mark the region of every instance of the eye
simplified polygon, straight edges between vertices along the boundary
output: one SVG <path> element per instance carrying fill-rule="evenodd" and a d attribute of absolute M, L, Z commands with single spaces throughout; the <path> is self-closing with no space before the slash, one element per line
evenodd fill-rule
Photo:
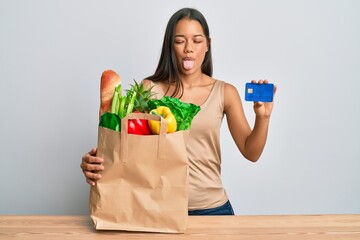
<path fill-rule="evenodd" d="M 181 37 L 175 37 L 174 42 L 176 44 L 181 44 L 185 42 L 185 41 L 186 40 Z"/>
<path fill-rule="evenodd" d="M 199 37 L 196 38 L 192 41 L 195 43 L 202 43 L 203 42 L 203 38 Z"/>
<path fill-rule="evenodd" d="M 181 44 L 185 42 L 182 40 L 175 40 L 174 43 L 177 44 Z"/>

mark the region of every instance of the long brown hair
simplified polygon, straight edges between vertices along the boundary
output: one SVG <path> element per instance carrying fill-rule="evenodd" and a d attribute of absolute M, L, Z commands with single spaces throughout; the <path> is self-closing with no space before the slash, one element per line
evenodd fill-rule
<path fill-rule="evenodd" d="M 175 97 L 179 92 L 181 92 L 180 96 L 182 96 L 183 90 L 183 85 L 181 81 L 180 74 L 177 63 L 173 47 L 174 42 L 175 28 L 177 23 L 182 19 L 187 18 L 192 20 L 196 20 L 200 23 L 202 27 L 207 41 L 208 47 L 208 51 L 206 52 L 204 60 L 201 67 L 202 72 L 207 75 L 211 77 L 213 71 L 211 51 L 210 37 L 209 28 L 206 20 L 202 13 L 195 9 L 191 8 L 184 8 L 179 10 L 171 16 L 167 25 L 164 37 L 162 49 L 158 65 L 156 70 L 154 74 L 146 78 L 154 82 L 165 82 L 169 85 L 166 94 L 169 90 L 170 84 L 175 83 L 175 89 L 171 96 Z"/>

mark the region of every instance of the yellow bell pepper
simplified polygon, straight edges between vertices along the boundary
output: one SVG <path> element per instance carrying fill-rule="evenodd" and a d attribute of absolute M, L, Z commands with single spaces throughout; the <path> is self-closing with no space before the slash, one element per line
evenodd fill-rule
<path fill-rule="evenodd" d="M 164 106 L 160 106 L 150 111 L 150 114 L 160 115 L 164 118 L 167 123 L 167 127 L 166 132 L 168 133 L 172 133 L 176 131 L 177 129 L 177 123 L 175 118 L 171 111 L 168 107 Z M 160 132 L 160 121 L 154 120 L 148 120 L 148 124 L 150 129 L 153 134 L 157 134 L 157 136 Z"/>

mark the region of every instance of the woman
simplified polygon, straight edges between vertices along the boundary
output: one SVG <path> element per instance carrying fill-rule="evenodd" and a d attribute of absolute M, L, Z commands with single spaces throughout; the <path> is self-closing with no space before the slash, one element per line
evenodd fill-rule
<path fill-rule="evenodd" d="M 154 74 L 144 80 L 145 87 L 152 87 L 158 98 L 166 95 L 178 98 L 182 101 L 195 104 L 201 106 L 201 110 L 195 117 L 192 122 L 189 140 L 187 144 L 187 150 L 189 162 L 189 215 L 234 215 L 233 209 L 224 189 L 221 180 L 220 128 L 222 120 L 225 113 L 230 132 L 241 154 L 247 159 L 253 162 L 258 160 L 264 148 L 266 142 L 270 117 L 274 103 L 266 103 L 254 102 L 254 109 L 256 120 L 252 130 L 249 125 L 245 116 L 241 100 L 237 90 L 233 85 L 212 78 L 211 40 L 207 23 L 204 17 L 199 11 L 189 8 L 185 8 L 178 11 L 170 18 L 166 30 L 161 54 L 158 66 Z M 96 147 L 82 158 L 81 166 L 87 181 L 91 185 L 95 185 L 96 180 L 100 179 L 101 175 L 97 171 L 103 170 L 103 159 L 96 157 Z M 268 84 L 267 80 L 259 80 L 258 84 Z"/>

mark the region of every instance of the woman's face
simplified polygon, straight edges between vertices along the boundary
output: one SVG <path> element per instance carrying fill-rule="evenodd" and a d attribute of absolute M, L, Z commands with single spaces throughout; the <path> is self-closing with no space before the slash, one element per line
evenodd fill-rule
<path fill-rule="evenodd" d="M 205 55 L 208 50 L 208 45 L 207 40 L 202 27 L 198 21 L 189 19 L 181 19 L 177 24 L 175 30 L 174 46 L 174 50 L 177 61 L 178 66 L 182 74 L 191 74 L 200 71 L 201 73 L 201 66 L 205 57 Z"/>

